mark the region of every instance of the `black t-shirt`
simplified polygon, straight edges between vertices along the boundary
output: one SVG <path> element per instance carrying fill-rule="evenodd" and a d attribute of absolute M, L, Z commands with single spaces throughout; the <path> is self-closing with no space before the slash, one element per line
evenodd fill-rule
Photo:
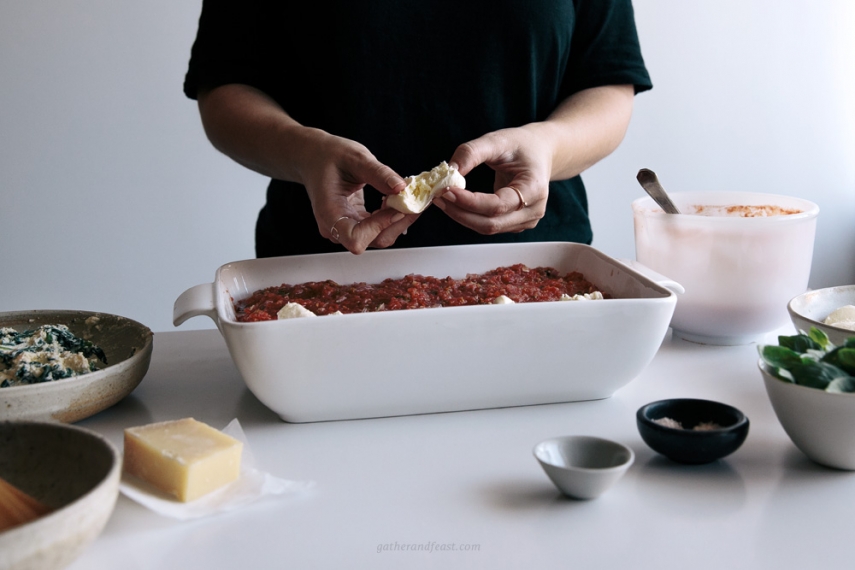
<path fill-rule="evenodd" d="M 184 86 L 185 95 L 195 99 L 198 90 L 235 82 L 254 86 L 274 98 L 295 120 L 359 142 L 401 176 L 415 175 L 449 159 L 458 145 L 489 132 L 545 119 L 562 100 L 581 89 L 613 84 L 634 84 L 636 93 L 651 88 L 638 43 L 631 0 L 335 0 L 323 2 L 276 2 L 260 0 L 205 0 Z M 437 208 L 428 208 L 396 243 L 395 248 L 513 241 L 570 241 L 590 243 L 592 238 L 584 186 L 579 176 L 551 183 L 546 213 L 535 228 L 519 233 L 483 236 L 456 223 Z M 272 179 L 256 228 L 256 252 L 259 257 L 340 251 L 344 248 L 320 236 L 305 189 L 298 184 Z M 468 190 L 493 192 L 493 172 L 483 164 L 466 176 Z M 378 208 L 382 195 L 368 186 L 365 191 L 368 211 Z"/>

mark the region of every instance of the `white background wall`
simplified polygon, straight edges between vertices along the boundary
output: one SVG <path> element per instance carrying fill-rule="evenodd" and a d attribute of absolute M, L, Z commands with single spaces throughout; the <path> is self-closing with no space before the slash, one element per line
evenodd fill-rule
<path fill-rule="evenodd" d="M 264 200 L 265 179 L 229 161 L 209 146 L 194 106 L 180 91 L 202 0 L 2 0 L 0 12 L 0 311 L 56 308 L 106 311 L 139 320 L 156 331 L 171 330 L 172 303 L 185 288 L 212 280 L 217 267 L 228 261 L 254 257 L 253 232 L 255 217 Z M 726 189 L 772 192 L 809 198 L 821 207 L 811 284 L 814 288 L 855 282 L 855 1 L 840 0 L 635 0 L 637 24 L 655 90 L 637 97 L 634 118 L 623 146 L 586 174 L 595 233 L 594 246 L 616 257 L 635 257 L 630 202 L 643 194 L 634 177 L 641 166 L 655 170 L 669 190 Z M 182 328 L 210 328 L 209 319 L 193 319 Z"/>

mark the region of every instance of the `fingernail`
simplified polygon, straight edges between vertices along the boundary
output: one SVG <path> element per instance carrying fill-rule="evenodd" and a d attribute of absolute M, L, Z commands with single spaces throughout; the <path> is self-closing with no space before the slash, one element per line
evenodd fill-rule
<path fill-rule="evenodd" d="M 405 214 L 398 212 L 391 218 L 392 223 L 395 223 L 402 220 L 406 217 Z"/>
<path fill-rule="evenodd" d="M 442 199 L 454 203 L 456 202 L 456 197 L 454 193 L 452 192 L 446 192 L 442 195 Z"/>
<path fill-rule="evenodd" d="M 388 186 L 392 191 L 399 186 L 405 185 L 404 180 L 396 176 L 391 176 L 387 181 Z"/>

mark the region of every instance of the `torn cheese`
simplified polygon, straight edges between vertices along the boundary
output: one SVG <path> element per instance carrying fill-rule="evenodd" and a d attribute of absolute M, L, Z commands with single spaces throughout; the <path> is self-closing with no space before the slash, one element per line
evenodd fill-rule
<path fill-rule="evenodd" d="M 304 307 L 300 303 L 289 302 L 280 309 L 277 314 L 277 319 L 301 318 L 304 317 L 316 317 L 317 315 Z"/>
<path fill-rule="evenodd" d="M 593 293 L 576 294 L 572 296 L 563 293 L 559 299 L 561 301 L 568 301 L 591 300 L 603 300 L 604 298 L 603 294 L 598 291 L 591 292 Z"/>
<path fill-rule="evenodd" d="M 404 213 L 413 214 L 420 213 L 426 209 L 437 195 L 447 187 L 465 188 L 465 179 L 458 171 L 456 167 L 449 165 L 444 161 L 431 170 L 423 172 L 418 175 L 405 178 L 406 188 L 398 194 L 386 196 L 385 205 Z"/>
<path fill-rule="evenodd" d="M 191 501 L 216 490 L 239 478 L 243 443 L 191 417 L 178 420 L 155 423 L 126 429 L 124 433 L 124 471 L 141 479 L 183 502 Z"/>

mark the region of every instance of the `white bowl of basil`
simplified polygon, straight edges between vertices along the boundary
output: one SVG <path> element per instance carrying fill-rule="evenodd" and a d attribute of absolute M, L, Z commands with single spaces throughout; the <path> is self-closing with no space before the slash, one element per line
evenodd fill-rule
<path fill-rule="evenodd" d="M 855 334 L 839 345 L 832 344 L 825 333 L 815 327 L 806 334 L 779 337 L 779 345 L 759 345 L 760 357 L 759 365 L 768 395 L 778 420 L 794 444 L 812 460 L 824 466 L 846 470 L 855 470 Z"/>

